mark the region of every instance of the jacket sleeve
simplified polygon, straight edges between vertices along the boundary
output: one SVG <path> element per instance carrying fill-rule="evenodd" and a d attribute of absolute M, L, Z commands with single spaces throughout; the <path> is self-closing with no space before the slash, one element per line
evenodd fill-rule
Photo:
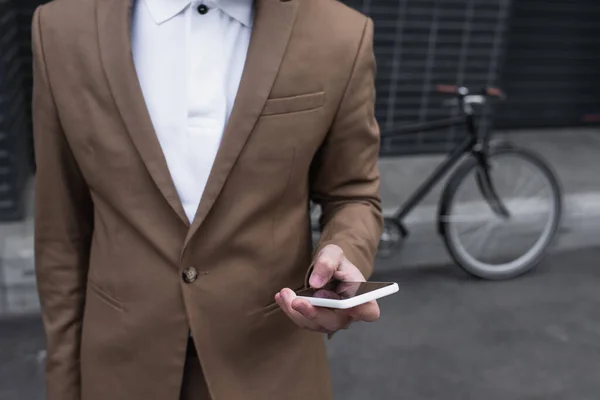
<path fill-rule="evenodd" d="M 42 34 L 44 29 L 42 18 L 43 6 L 35 11 L 32 27 L 32 42 L 34 62 L 33 108 L 34 146 L 37 167 L 35 181 L 35 266 L 43 320 L 47 338 L 47 399 L 52 400 L 77 400 L 81 399 L 80 386 L 80 350 L 82 321 L 85 298 L 89 252 L 93 227 L 93 208 L 90 194 L 64 134 L 53 97 L 46 67 Z"/>
<path fill-rule="evenodd" d="M 376 68 L 373 46 L 373 24 L 370 19 L 366 19 L 365 27 L 352 72 L 331 128 L 313 164 L 311 182 L 312 200 L 321 206 L 322 212 L 321 223 L 322 233 L 315 255 L 328 244 L 335 244 L 342 248 L 347 258 L 358 267 L 367 280 L 372 273 L 374 260 L 382 228 L 381 202 L 379 195 L 379 179 L 378 161 L 380 141 L 379 128 L 374 115 L 375 90 L 374 83 Z M 310 267 L 307 273 L 307 279 L 312 271 Z"/>

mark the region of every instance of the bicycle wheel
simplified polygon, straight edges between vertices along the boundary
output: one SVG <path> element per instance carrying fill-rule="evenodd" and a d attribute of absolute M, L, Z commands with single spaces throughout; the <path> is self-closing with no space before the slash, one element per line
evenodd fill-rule
<path fill-rule="evenodd" d="M 453 173 L 442 195 L 439 217 L 439 226 L 447 248 L 454 261 L 467 272 L 480 278 L 496 280 L 514 278 L 533 269 L 538 263 L 555 236 L 561 216 L 562 206 L 560 185 L 553 171 L 541 158 L 528 150 L 509 148 L 491 149 L 488 156 L 488 175 L 479 165 L 474 157 L 468 159 Z"/>

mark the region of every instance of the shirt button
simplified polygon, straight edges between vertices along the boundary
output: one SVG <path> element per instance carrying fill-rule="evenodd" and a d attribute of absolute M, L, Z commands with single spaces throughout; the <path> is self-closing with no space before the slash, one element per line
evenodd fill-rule
<path fill-rule="evenodd" d="M 206 5 L 202 4 L 198 6 L 197 10 L 199 14 L 204 15 L 209 11 L 209 9 Z"/>
<path fill-rule="evenodd" d="M 188 267 L 183 270 L 182 275 L 183 281 L 189 284 L 195 282 L 198 276 L 198 271 L 193 267 Z"/>

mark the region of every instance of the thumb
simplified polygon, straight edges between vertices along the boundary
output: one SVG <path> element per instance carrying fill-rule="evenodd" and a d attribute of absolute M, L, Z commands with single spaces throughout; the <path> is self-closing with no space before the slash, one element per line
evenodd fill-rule
<path fill-rule="evenodd" d="M 318 255 L 314 261 L 313 268 L 309 281 L 309 285 L 313 288 L 322 288 L 326 283 L 330 281 L 339 267 L 343 259 L 343 251 L 338 246 L 330 245 L 324 248 Z"/>

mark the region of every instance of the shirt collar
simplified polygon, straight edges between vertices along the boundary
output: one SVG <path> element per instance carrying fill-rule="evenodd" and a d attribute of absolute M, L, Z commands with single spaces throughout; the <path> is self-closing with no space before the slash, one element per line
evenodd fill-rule
<path fill-rule="evenodd" d="M 210 8 L 211 4 L 220 9 L 229 16 L 247 27 L 252 27 L 254 14 L 253 0 L 207 0 L 207 4 Z"/>
<path fill-rule="evenodd" d="M 253 21 L 253 0 L 206 0 L 204 3 L 210 8 L 218 8 L 231 17 L 246 26 L 251 28 Z M 191 2 L 190 0 L 145 0 L 148 9 L 155 23 L 161 24 L 172 18 L 182 12 Z"/>

